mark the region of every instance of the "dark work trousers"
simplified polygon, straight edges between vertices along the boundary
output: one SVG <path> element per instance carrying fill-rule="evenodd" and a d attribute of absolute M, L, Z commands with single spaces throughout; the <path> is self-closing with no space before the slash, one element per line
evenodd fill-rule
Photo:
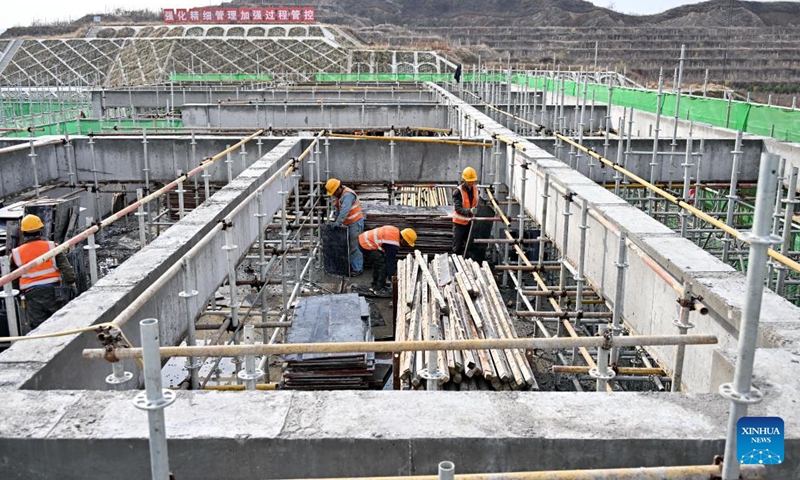
<path fill-rule="evenodd" d="M 384 252 L 377 250 L 366 250 L 362 249 L 363 254 L 369 259 L 372 265 L 373 272 L 372 283 L 372 289 L 380 289 L 385 288 L 385 282 L 387 277 L 386 270 L 386 261 Z"/>
<path fill-rule="evenodd" d="M 54 287 L 39 287 L 24 292 L 26 304 L 26 317 L 32 329 L 36 328 L 64 305 L 63 303 L 57 300 Z"/>
<path fill-rule="evenodd" d="M 485 254 L 486 250 L 485 245 L 473 243 L 472 238 L 469 238 L 469 245 L 467 248 L 467 242 L 470 231 L 470 225 L 462 225 L 454 223 L 453 226 L 453 253 L 457 255 L 461 255 L 465 258 L 469 258 L 481 263 L 485 258 Z M 465 248 L 467 249 L 465 254 Z"/>
<path fill-rule="evenodd" d="M 453 254 L 460 255 L 465 255 L 465 249 L 468 237 L 470 230 L 470 224 L 462 225 L 455 223 L 453 225 Z"/>

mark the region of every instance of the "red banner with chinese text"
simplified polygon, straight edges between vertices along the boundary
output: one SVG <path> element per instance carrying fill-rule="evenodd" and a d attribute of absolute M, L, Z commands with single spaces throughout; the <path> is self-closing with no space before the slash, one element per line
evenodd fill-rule
<path fill-rule="evenodd" d="M 163 22 L 171 24 L 191 24 L 202 23 L 225 24 L 250 23 L 315 23 L 315 7 L 290 7 L 256 8 L 249 7 L 241 8 L 228 8 L 208 7 L 206 8 L 178 9 L 163 9 Z"/>

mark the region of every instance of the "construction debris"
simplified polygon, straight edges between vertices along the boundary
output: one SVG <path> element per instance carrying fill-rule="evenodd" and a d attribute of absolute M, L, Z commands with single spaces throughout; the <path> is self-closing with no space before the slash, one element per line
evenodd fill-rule
<path fill-rule="evenodd" d="M 396 337 L 398 341 L 415 340 L 443 340 L 517 338 L 517 334 L 492 273 L 486 261 L 481 265 L 469 259 L 449 254 L 435 255 L 431 261 L 417 250 L 398 264 L 398 304 L 396 308 Z M 520 349 L 488 350 L 470 350 L 436 352 L 436 366 L 426 364 L 427 352 L 403 352 L 400 357 L 398 374 L 405 388 L 426 388 L 425 374 L 438 370 L 440 390 L 537 390 L 538 386 L 525 351 Z"/>

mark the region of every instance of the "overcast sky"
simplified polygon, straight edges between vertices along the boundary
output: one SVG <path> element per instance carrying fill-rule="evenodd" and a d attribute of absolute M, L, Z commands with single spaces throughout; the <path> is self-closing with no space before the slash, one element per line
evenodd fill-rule
<path fill-rule="evenodd" d="M 97 13 L 101 14 L 112 11 L 116 8 L 161 10 L 163 8 L 181 8 L 212 5 L 222 3 L 219 1 L 199 0 L 97 0 L 0 0 L 0 31 L 13 26 L 30 24 L 37 19 L 46 21 L 76 19 L 90 13 Z M 635 14 L 647 14 L 660 12 L 680 5 L 699 2 L 688 0 L 589 0 L 594 4 L 604 7 L 609 7 L 612 3 L 616 11 Z M 275 5 L 280 5 L 280 0 L 270 0 L 266 1 L 252 0 L 254 4 L 263 3 Z"/>

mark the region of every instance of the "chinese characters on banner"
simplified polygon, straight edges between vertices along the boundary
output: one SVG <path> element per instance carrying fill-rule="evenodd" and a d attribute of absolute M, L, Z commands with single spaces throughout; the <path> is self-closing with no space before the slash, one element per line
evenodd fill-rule
<path fill-rule="evenodd" d="M 163 9 L 163 22 L 171 24 L 196 23 L 310 23 L 315 22 L 315 7 L 287 7 L 265 8 L 208 8 L 178 9 Z"/>

